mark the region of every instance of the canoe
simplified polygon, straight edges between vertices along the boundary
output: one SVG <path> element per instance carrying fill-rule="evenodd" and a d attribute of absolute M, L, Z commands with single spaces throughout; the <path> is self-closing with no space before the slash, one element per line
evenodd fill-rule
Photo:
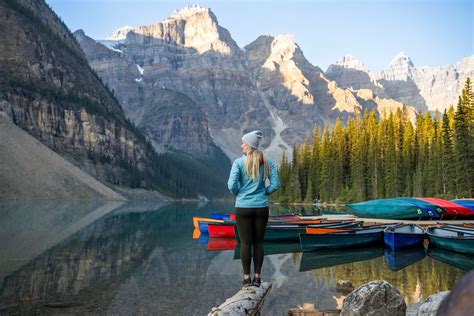
<path fill-rule="evenodd" d="M 274 225 L 273 223 L 269 223 L 266 228 L 265 232 L 264 241 L 299 241 L 299 233 L 305 233 L 306 229 L 306 225 L 280 224 Z M 335 228 L 340 227 L 357 227 L 360 222 L 356 222 L 352 221 L 332 221 L 324 222 L 313 224 L 308 226 L 315 227 L 331 227 Z M 235 230 L 235 236 L 237 240 L 240 240 L 237 227 L 236 225 Z"/>
<path fill-rule="evenodd" d="M 298 234 L 305 231 L 305 226 L 293 225 L 270 225 L 266 227 L 264 241 L 298 241 L 299 239 Z M 236 225 L 234 230 L 235 238 L 240 241 L 240 239 L 237 226 Z"/>
<path fill-rule="evenodd" d="M 194 239 L 198 239 L 201 234 L 198 228 L 194 228 L 192 238 Z"/>
<path fill-rule="evenodd" d="M 301 272 L 340 265 L 369 260 L 380 257 L 384 254 L 384 247 L 380 246 L 368 246 L 370 247 L 338 250 L 337 249 L 313 251 L 314 252 L 303 252 L 301 260 L 299 270 Z"/>
<path fill-rule="evenodd" d="M 293 253 L 300 252 L 300 246 L 299 242 L 291 241 L 282 241 L 278 242 L 274 241 L 272 242 L 264 242 L 264 254 L 265 256 L 269 255 L 280 254 Z M 240 259 L 240 249 L 242 244 L 238 243 L 235 249 L 234 254 L 234 259 Z"/>
<path fill-rule="evenodd" d="M 474 256 L 466 254 L 455 252 L 435 247 L 428 247 L 427 255 L 432 258 L 436 260 L 447 264 L 457 268 L 465 271 L 469 271 L 474 270 Z"/>
<path fill-rule="evenodd" d="M 206 246 L 210 238 L 209 235 L 205 234 L 202 234 L 198 237 L 197 242 L 199 244 L 206 244 Z"/>
<path fill-rule="evenodd" d="M 341 232 L 322 234 L 312 234 L 302 233 L 299 235 L 300 239 L 301 248 L 303 252 L 325 249 L 334 249 L 341 248 L 360 247 L 370 245 L 380 244 L 383 243 L 383 233 L 384 227 L 370 227 L 372 228 L 354 229 L 349 232 Z"/>
<path fill-rule="evenodd" d="M 416 198 L 436 205 L 443 208 L 443 209 L 447 211 L 443 215 L 443 217 L 447 218 L 451 218 L 468 217 L 474 216 L 474 211 L 462 205 L 449 201 L 441 199 L 435 198 Z"/>
<path fill-rule="evenodd" d="M 352 219 L 348 220 L 322 220 L 316 219 L 318 220 L 303 220 L 279 222 L 270 222 L 266 225 L 276 226 L 274 225 L 294 225 L 303 226 L 322 225 L 331 225 L 345 223 L 351 223 L 356 221 Z"/>
<path fill-rule="evenodd" d="M 344 232 L 348 232 L 352 231 L 350 229 L 329 227 L 306 227 L 305 233 L 308 234 L 324 234 L 331 233 Z"/>
<path fill-rule="evenodd" d="M 201 234 L 203 234 L 208 235 L 208 222 L 203 222 L 199 221 L 198 224 L 198 228 Z"/>
<path fill-rule="evenodd" d="M 469 233 L 474 233 L 474 227 L 473 225 L 465 224 L 457 224 L 441 223 L 437 223 L 439 224 L 441 228 L 446 228 L 451 230 L 462 231 Z"/>
<path fill-rule="evenodd" d="M 235 224 L 233 223 L 208 223 L 208 233 L 210 237 L 226 237 L 235 238 L 235 235 L 234 230 Z"/>
<path fill-rule="evenodd" d="M 447 212 L 444 208 L 436 204 L 427 201 L 422 198 L 399 197 L 398 197 L 396 199 L 410 203 L 417 206 L 422 209 L 423 212 L 427 215 L 429 219 L 438 219 L 444 216 Z"/>
<path fill-rule="evenodd" d="M 471 210 L 472 211 L 474 211 L 474 199 L 455 199 L 450 201 L 452 202 L 459 205 L 463 206 Z"/>
<path fill-rule="evenodd" d="M 231 220 L 231 215 L 234 215 L 232 214 L 228 214 L 217 212 L 211 212 L 210 217 L 212 218 L 210 219 L 221 220 Z"/>
<path fill-rule="evenodd" d="M 429 214 L 427 207 L 423 207 L 423 205 L 418 205 L 411 201 L 401 198 L 394 198 L 388 199 L 373 200 L 357 203 L 347 205 L 349 212 L 360 217 L 371 218 L 396 219 L 424 219 L 439 218 L 438 213 L 434 214 Z"/>
<path fill-rule="evenodd" d="M 413 224 L 403 224 L 399 225 L 388 227 L 384 230 L 384 241 L 385 245 L 389 246 L 393 250 L 394 250 L 419 246 L 422 246 L 425 235 L 425 231 L 420 226 Z"/>
<path fill-rule="evenodd" d="M 394 250 L 390 248 L 385 248 L 384 253 L 384 260 L 388 268 L 393 271 L 397 271 L 402 269 L 418 261 L 423 259 L 426 255 L 425 248 L 422 246 L 413 248 L 405 249 L 400 249 Z"/>
<path fill-rule="evenodd" d="M 194 228 L 199 228 L 199 222 L 210 222 L 219 223 L 223 222 L 223 220 L 219 220 L 206 218 L 200 217 L 193 217 L 193 224 Z"/>
<path fill-rule="evenodd" d="M 211 251 L 214 250 L 233 250 L 235 249 L 237 245 L 237 241 L 233 238 L 226 237 L 222 238 L 215 238 L 211 237 L 208 242 L 207 246 L 207 250 Z"/>
<path fill-rule="evenodd" d="M 455 230 L 449 228 L 429 226 L 426 231 L 430 244 L 431 245 L 448 250 L 458 252 L 470 254 L 474 254 L 474 233 L 466 232 Z"/>
<path fill-rule="evenodd" d="M 306 227 L 315 228 L 327 227 L 338 228 L 342 227 L 351 228 L 360 228 L 362 227 L 364 222 L 363 221 L 347 220 L 341 220 L 339 221 L 327 221 L 316 224 L 307 225 Z"/>

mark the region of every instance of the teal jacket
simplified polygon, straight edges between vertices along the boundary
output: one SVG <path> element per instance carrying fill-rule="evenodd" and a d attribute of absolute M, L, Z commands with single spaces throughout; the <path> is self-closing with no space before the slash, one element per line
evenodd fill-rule
<path fill-rule="evenodd" d="M 244 164 L 246 157 L 245 155 L 237 159 L 233 163 L 228 181 L 228 188 L 236 197 L 236 202 L 234 206 L 244 208 L 255 208 L 268 206 L 268 201 L 267 196 L 276 191 L 280 186 L 280 182 L 276 166 L 272 161 L 268 160 L 269 170 L 269 185 L 265 187 L 264 170 L 263 164 L 260 167 L 260 176 L 258 181 L 254 181 L 248 176 Z"/>

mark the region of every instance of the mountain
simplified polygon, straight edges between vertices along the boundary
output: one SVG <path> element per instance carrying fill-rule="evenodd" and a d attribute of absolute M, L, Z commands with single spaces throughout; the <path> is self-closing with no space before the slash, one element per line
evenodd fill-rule
<path fill-rule="evenodd" d="M 81 31 L 76 31 L 75 35 L 92 67 L 114 92 L 129 118 L 153 140 L 156 147 L 164 143 L 173 145 L 181 142 L 170 138 L 166 141 L 143 128 L 141 118 L 147 117 L 149 127 L 160 125 L 162 112 L 157 110 L 155 115 L 148 115 L 151 109 L 160 108 L 161 95 L 172 91 L 189 97 L 188 104 L 194 103 L 204 114 L 212 140 L 218 146 L 232 159 L 240 155 L 240 139 L 242 134 L 252 129 L 261 129 L 265 135 L 263 147 L 270 158 L 279 161 L 282 150 L 291 150 L 294 143 L 303 141 L 307 132 L 315 126 L 323 126 L 327 121 L 331 126 L 339 116 L 344 120 L 364 110 L 364 106 L 377 108 L 376 101 L 361 99 L 350 89 L 340 88 L 335 82 L 328 79 L 320 68 L 312 65 L 305 57 L 292 35 L 263 35 L 242 49 L 238 47 L 228 31 L 219 25 L 216 17 L 210 9 L 194 6 L 176 11 L 163 21 L 151 25 L 119 28 L 107 40 L 94 42 Z M 189 115 L 179 110 L 179 106 L 169 107 L 168 115 L 174 111 L 176 118 Z M 199 151 L 189 146 L 178 147 L 196 157 L 202 156 Z M 188 125 L 188 130 L 193 130 L 195 134 L 203 134 L 201 127 Z M 183 104 L 168 97 L 170 104 Z M 204 139 L 198 142 L 208 142 Z"/>
<path fill-rule="evenodd" d="M 250 77 L 244 54 L 231 37 L 228 31 L 220 26 L 211 10 L 199 7 L 188 7 L 174 13 L 164 21 L 151 25 L 135 27 L 127 35 L 125 40 L 113 44 L 109 40 L 105 44 L 111 47 L 109 58 L 103 57 L 96 52 L 104 50 L 104 46 L 94 48 L 87 45 L 79 31 L 76 35 L 91 65 L 108 86 L 113 89 L 126 113 L 135 124 L 140 124 L 138 114 L 151 104 L 158 105 L 162 96 L 160 89 L 166 91 L 170 90 L 189 97 L 189 107 L 195 107 L 205 114 L 206 123 L 196 126 L 196 134 L 208 123 L 209 138 L 231 158 L 240 155 L 240 139 L 242 132 L 257 128 L 261 129 L 268 136 L 265 140 L 266 146 L 273 135 L 270 114 L 264 105 L 259 92 Z M 196 155 L 196 151 L 190 150 L 189 154 Z M 138 69 L 144 70 L 142 75 Z"/>
<path fill-rule="evenodd" d="M 171 155 L 178 155 L 185 165 L 175 164 L 172 169 L 168 166 L 170 157 L 164 155 L 158 156 L 152 145 L 140 130 L 127 119 L 121 106 L 114 95 L 90 67 L 82 50 L 75 38 L 44 1 L 22 0 L 10 0 L 0 2 L 0 24 L 2 31 L 2 39 L 0 43 L 0 109 L 17 125 L 68 160 L 99 180 L 110 184 L 158 190 L 168 195 L 186 197 L 221 195 L 226 193 L 225 180 L 215 181 L 215 175 L 206 175 L 203 169 L 189 171 L 204 177 L 192 179 L 197 182 L 179 180 L 188 169 L 188 157 L 178 151 L 173 151 Z M 204 165 L 200 162 L 195 162 L 194 167 Z"/>
<path fill-rule="evenodd" d="M 360 61 L 355 62 L 353 57 L 348 58 L 345 56 L 334 64 L 330 65 L 325 73 L 326 76 L 342 87 L 356 89 L 369 89 L 380 96 L 386 98 L 390 98 L 414 107 L 418 111 L 442 111 L 451 105 L 456 105 L 458 96 L 467 77 L 474 77 L 474 56 L 464 58 L 455 64 L 437 67 L 416 67 L 411 59 L 407 54 L 402 52 L 396 55 L 385 69 L 378 73 L 372 73 L 362 65 Z"/>
<path fill-rule="evenodd" d="M 160 108 L 161 95 L 173 92 L 187 97 L 187 108 L 199 109 L 204 116 L 195 115 L 195 120 L 206 120 L 211 141 L 205 137 L 198 141 L 205 145 L 214 142 L 229 158 L 240 156 L 240 139 L 242 134 L 254 128 L 261 129 L 265 135 L 263 147 L 270 158 L 279 161 L 283 150 L 291 150 L 293 144 L 303 142 L 307 132 L 326 123 L 332 126 L 338 117 L 344 122 L 366 110 L 374 110 L 382 117 L 397 109 L 406 108 L 414 122 L 417 110 L 427 111 L 428 106 L 415 81 L 417 72 L 408 56 L 400 54 L 382 74 L 373 74 L 358 60 L 348 54 L 325 71 L 309 62 L 291 34 L 261 36 L 241 49 L 237 45 L 227 30 L 219 25 L 217 18 L 210 9 L 197 6 L 190 6 L 176 11 L 163 21 L 149 25 L 122 28 L 112 33 L 107 40 L 95 42 L 80 31 L 75 34 L 90 64 L 113 91 L 118 98 L 128 117 L 152 139 L 156 148 L 166 144 L 190 144 L 173 138 L 163 139 L 142 126 L 141 117 L 148 117 L 148 127 L 160 125 L 163 120 L 159 111 L 149 116 L 150 110 Z M 171 95 L 164 98 L 176 106 L 168 107 L 167 115 L 188 117 L 188 112 L 179 112 L 184 101 L 175 101 Z M 193 146 L 176 146 L 194 157 L 203 157 Z M 186 127 L 195 134 L 202 134 L 204 123 Z M 159 129 L 170 130 L 165 125 Z"/>

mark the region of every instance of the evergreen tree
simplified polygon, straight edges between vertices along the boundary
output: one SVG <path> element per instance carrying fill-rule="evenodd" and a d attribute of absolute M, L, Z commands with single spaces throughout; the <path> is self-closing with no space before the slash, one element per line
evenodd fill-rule
<path fill-rule="evenodd" d="M 331 182 L 333 166 L 331 159 L 331 147 L 330 141 L 329 128 L 327 123 L 324 128 L 323 137 L 321 146 L 320 151 L 320 163 L 321 167 L 320 182 L 320 196 L 323 201 L 331 201 L 332 197 L 332 180 Z"/>
<path fill-rule="evenodd" d="M 442 125 L 442 144 L 441 167 L 441 171 L 440 176 L 442 183 L 442 192 L 445 197 L 453 197 L 455 194 L 456 184 L 455 186 L 456 173 L 456 169 L 454 163 L 455 159 L 453 141 L 453 132 L 451 128 L 450 117 L 445 109 L 443 116 Z"/>
<path fill-rule="evenodd" d="M 377 153 L 377 120 L 375 112 L 371 112 L 368 119 L 367 126 L 368 143 L 367 154 L 367 199 L 375 199 L 378 197 L 377 188 Z"/>
<path fill-rule="evenodd" d="M 334 165 L 332 181 L 333 188 L 332 191 L 333 197 L 336 198 L 340 196 L 343 190 L 344 184 L 344 176 L 346 172 L 347 167 L 346 166 L 348 159 L 348 154 L 346 151 L 345 136 L 344 129 L 341 122 L 338 118 L 333 129 L 331 137 L 331 147 L 333 148 L 334 156 Z"/>
<path fill-rule="evenodd" d="M 474 163 L 474 159 L 472 150 L 473 146 L 472 132 L 470 132 L 470 114 L 472 102 L 472 89 L 469 77 L 466 81 L 465 85 L 459 100 L 454 119 L 455 143 L 455 149 L 457 173 L 456 181 L 457 185 L 457 193 L 463 196 L 472 197 L 472 191 L 471 182 Z"/>
<path fill-rule="evenodd" d="M 311 164 L 311 174 L 312 186 L 313 194 L 314 198 L 319 199 L 320 197 L 320 175 L 321 171 L 320 156 L 320 146 L 321 140 L 320 133 L 319 129 L 315 128 L 314 127 L 313 134 L 312 159 Z"/>
<path fill-rule="evenodd" d="M 411 122 L 407 122 L 404 132 L 403 136 L 402 153 L 402 170 L 401 172 L 402 176 L 402 180 L 405 188 L 403 192 L 403 195 L 408 197 L 413 196 L 413 175 L 415 171 L 415 162 L 414 141 L 415 143 L 414 134 L 414 130 L 413 126 Z"/>

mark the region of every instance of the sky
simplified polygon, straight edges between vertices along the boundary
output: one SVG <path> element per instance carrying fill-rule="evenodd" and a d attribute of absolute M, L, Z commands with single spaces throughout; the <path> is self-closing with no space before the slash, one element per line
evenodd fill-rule
<path fill-rule="evenodd" d="M 217 17 L 219 24 L 229 30 L 233 38 L 241 48 L 263 34 L 292 34 L 306 57 L 312 64 L 321 67 L 324 71 L 330 65 L 346 54 L 350 54 L 363 62 L 367 68 L 374 72 L 379 71 L 387 66 L 396 54 L 403 51 L 410 57 L 416 67 L 423 66 L 432 67 L 455 63 L 464 57 L 474 55 L 474 1 L 466 0 L 399 0 L 395 1 L 371 0 L 316 0 L 312 1 L 254 0 L 235 1 L 231 0 L 204 1 L 122 0 L 45 0 L 72 31 L 83 29 L 87 35 L 95 39 L 104 39 L 117 28 L 126 25 L 136 26 L 152 24 L 163 20 L 176 9 L 195 4 L 210 8 Z"/>

